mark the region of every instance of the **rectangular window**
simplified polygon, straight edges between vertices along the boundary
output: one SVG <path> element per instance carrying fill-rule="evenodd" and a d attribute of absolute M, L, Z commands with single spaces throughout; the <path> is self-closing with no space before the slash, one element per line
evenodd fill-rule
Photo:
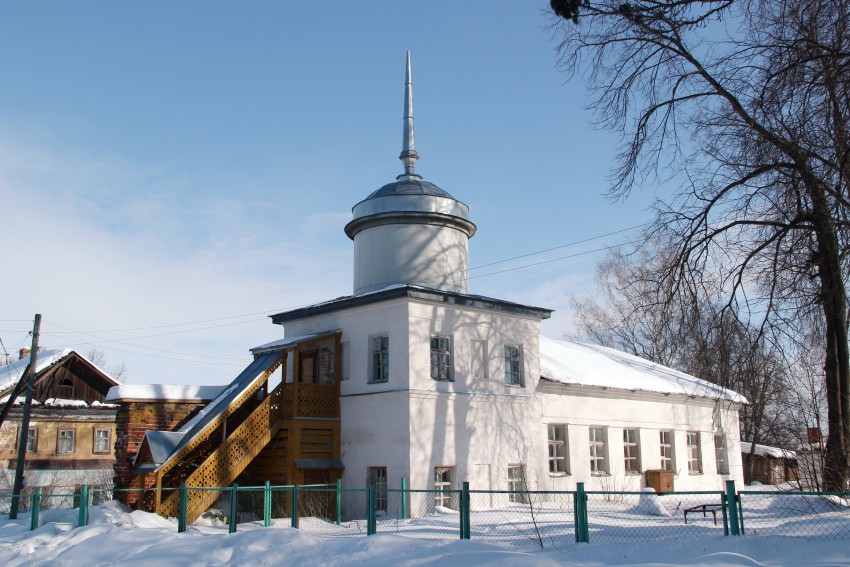
<path fill-rule="evenodd" d="M 434 476 L 435 492 L 435 505 L 451 509 L 454 509 L 453 503 L 454 495 L 452 491 L 453 481 L 452 467 L 436 467 Z"/>
<path fill-rule="evenodd" d="M 58 429 L 57 449 L 57 453 L 67 454 L 68 453 L 75 453 L 75 430 L 71 429 Z"/>
<path fill-rule="evenodd" d="M 673 472 L 674 470 L 674 461 L 673 442 L 674 436 L 672 431 L 660 431 L 660 437 L 661 469 Z"/>
<path fill-rule="evenodd" d="M 438 381 L 452 381 L 452 375 L 451 339 L 447 336 L 432 336 L 430 342 L 430 358 L 431 378 Z"/>
<path fill-rule="evenodd" d="M 371 344 L 370 349 L 371 354 L 370 361 L 370 367 L 369 383 L 381 383 L 388 382 L 388 336 L 375 336 L 370 339 Z"/>
<path fill-rule="evenodd" d="M 106 428 L 96 428 L 94 432 L 94 440 L 93 453 L 110 453 L 110 430 Z"/>
<path fill-rule="evenodd" d="M 27 436 L 26 453 L 34 453 L 37 451 L 38 441 L 38 431 L 36 427 L 29 427 Z"/>
<path fill-rule="evenodd" d="M 369 484 L 375 484 L 375 505 L 376 511 L 387 512 L 387 467 L 368 467 Z"/>
<path fill-rule="evenodd" d="M 486 340 L 472 340 L 472 376 L 474 379 L 485 380 L 489 379 L 488 366 L 488 345 Z"/>
<path fill-rule="evenodd" d="M 688 432 L 687 435 L 688 463 L 688 469 L 690 474 L 698 474 L 702 472 L 702 467 L 700 451 L 700 436 L 699 432 Z"/>
<path fill-rule="evenodd" d="M 729 474 L 728 465 L 728 461 L 725 436 L 721 434 L 716 434 L 714 438 L 715 442 L 716 461 L 717 471 L 718 474 Z"/>
<path fill-rule="evenodd" d="M 507 385 L 518 386 L 523 386 L 522 366 L 521 347 L 517 345 L 505 345 L 504 350 L 505 372 L 505 380 Z"/>
<path fill-rule="evenodd" d="M 640 474 L 640 460 L 639 433 L 637 429 L 623 429 L 624 454 L 625 472 L 628 474 Z"/>
<path fill-rule="evenodd" d="M 592 475 L 602 475 L 607 474 L 606 449 L 605 429 L 600 427 L 589 427 L 590 466 Z"/>
<path fill-rule="evenodd" d="M 550 474 L 569 474 L 569 470 L 567 458 L 567 425 L 551 424 L 547 426 L 548 432 L 549 462 L 549 470 Z"/>
<path fill-rule="evenodd" d="M 528 496 L 525 492 L 526 488 L 524 469 L 524 465 L 520 464 L 508 466 L 508 490 L 511 491 L 509 495 L 509 501 L 516 503 L 528 503 Z"/>

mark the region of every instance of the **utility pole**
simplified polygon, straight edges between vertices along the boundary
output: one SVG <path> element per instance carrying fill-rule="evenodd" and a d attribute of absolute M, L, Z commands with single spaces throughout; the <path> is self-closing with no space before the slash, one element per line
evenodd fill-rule
<path fill-rule="evenodd" d="M 26 380 L 26 392 L 20 431 L 11 506 L 10 505 L 9 519 L 17 519 L 20 497 L 23 481 L 24 463 L 26 454 L 32 397 L 34 386 L 34 381 L 37 369 L 37 357 L 41 315 L 35 314 L 29 368 Z"/>

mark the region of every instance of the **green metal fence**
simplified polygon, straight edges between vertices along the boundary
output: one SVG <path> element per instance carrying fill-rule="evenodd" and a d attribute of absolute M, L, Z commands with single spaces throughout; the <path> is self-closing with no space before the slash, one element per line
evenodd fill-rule
<path fill-rule="evenodd" d="M 125 527 L 226 534 L 246 530 L 273 527 L 293 527 L 320 538 L 358 537 L 387 533 L 428 540 L 471 539 L 508 543 L 517 546 L 563 547 L 583 543 L 604 543 L 693 538 L 715 535 L 772 535 L 846 540 L 850 535 L 850 493 L 786 492 L 748 490 L 737 492 L 731 480 L 724 491 L 679 492 L 660 494 L 650 492 L 585 491 L 581 482 L 575 491 L 511 491 L 471 490 L 466 482 L 457 490 L 412 490 L 403 481 L 400 489 L 372 486 L 359 489 L 342 488 L 340 483 L 321 485 L 288 485 L 238 486 L 179 489 L 178 518 L 164 518 L 140 510 L 130 511 L 116 500 L 131 497 L 143 508 L 152 506 L 157 497 L 157 489 L 115 489 L 83 486 L 73 493 L 59 494 L 38 489 L 28 490 L 19 496 L 20 520 L 34 530 L 48 522 L 66 523 L 72 527 L 105 521 Z M 215 492 L 216 498 L 212 505 L 190 525 L 186 522 L 190 491 Z M 0 513 L 7 513 L 13 496 L 0 493 Z M 175 493 L 173 488 L 159 491 L 160 501 Z"/>

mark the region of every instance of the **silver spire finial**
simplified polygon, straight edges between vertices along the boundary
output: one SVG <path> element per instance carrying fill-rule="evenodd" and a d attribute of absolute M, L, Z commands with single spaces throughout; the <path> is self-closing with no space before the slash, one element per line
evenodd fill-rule
<path fill-rule="evenodd" d="M 403 138 L 402 151 L 399 157 L 403 163 L 405 168 L 405 173 L 401 177 L 410 177 L 421 178 L 414 171 L 415 163 L 420 158 L 415 149 L 413 117 L 413 103 L 411 73 L 410 52 L 408 49 L 407 53 L 405 87 Z"/>

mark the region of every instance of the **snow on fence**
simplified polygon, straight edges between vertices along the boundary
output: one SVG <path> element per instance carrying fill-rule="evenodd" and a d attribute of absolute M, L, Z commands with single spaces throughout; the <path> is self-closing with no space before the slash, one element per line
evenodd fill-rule
<path fill-rule="evenodd" d="M 517 546 L 562 547 L 573 546 L 576 542 L 609 543 L 695 538 L 714 535 L 779 536 L 832 539 L 850 538 L 850 493 L 782 492 L 771 489 L 737 491 L 731 482 L 724 491 L 656 493 L 650 490 L 642 492 L 584 491 L 581 485 L 577 491 L 493 491 L 471 490 L 465 483 L 461 490 L 422 490 L 378 488 L 344 489 L 338 484 L 297 486 L 213 487 L 202 489 L 218 493 L 214 505 L 191 525 L 186 525 L 184 516 L 166 519 L 142 510 L 131 511 L 112 497 L 122 498 L 119 489 L 81 487 L 77 493 L 45 495 L 38 491 L 20 496 L 20 518 L 33 529 L 52 521 L 75 526 L 106 522 L 123 527 L 225 533 L 275 526 L 294 527 L 319 538 L 361 537 L 378 533 L 390 533 L 427 540 L 470 539 L 507 543 Z M 152 504 L 156 498 L 156 489 L 129 489 L 138 492 L 138 502 Z M 0 493 L 0 512 L 8 513 L 13 495 Z"/>

